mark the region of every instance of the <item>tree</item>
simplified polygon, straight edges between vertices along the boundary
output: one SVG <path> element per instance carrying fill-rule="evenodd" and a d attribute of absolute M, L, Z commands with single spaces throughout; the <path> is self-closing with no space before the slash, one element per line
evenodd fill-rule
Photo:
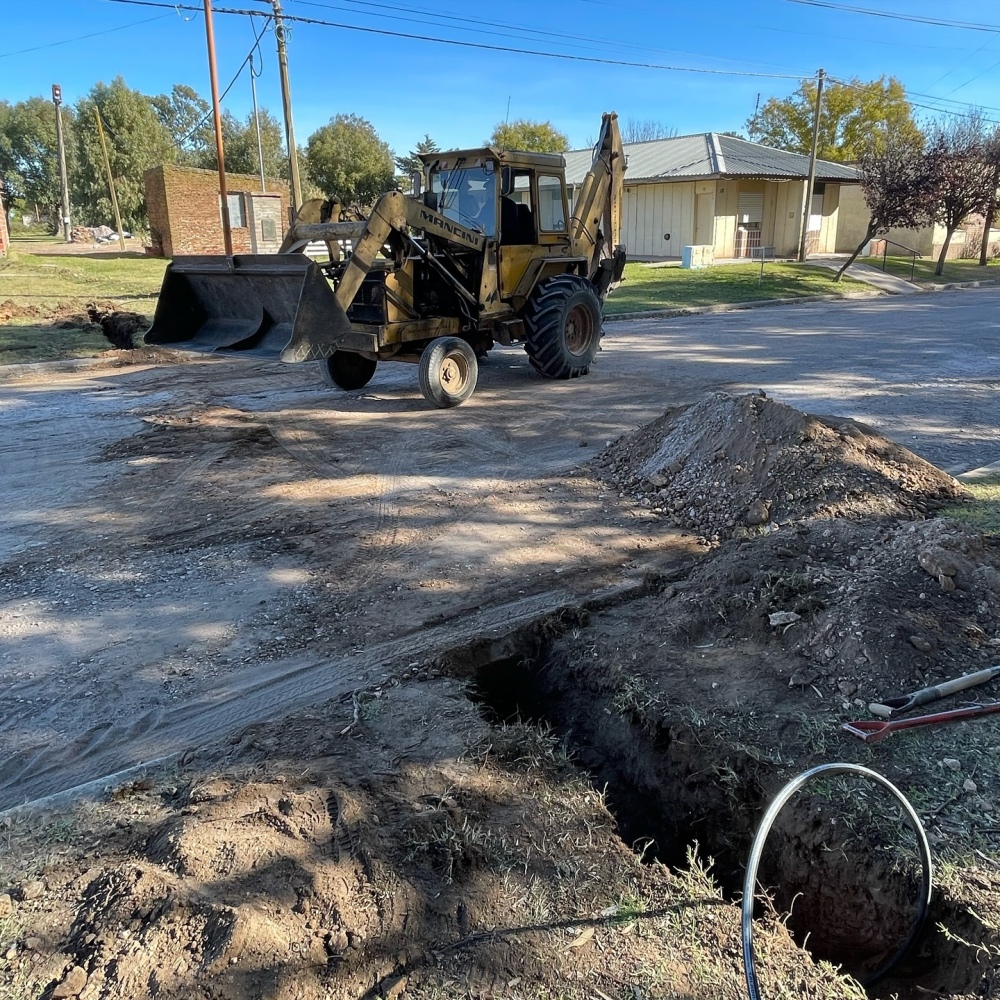
<path fill-rule="evenodd" d="M 621 132 L 623 142 L 629 144 L 673 137 L 677 135 L 677 129 L 669 126 L 660 121 L 653 119 L 638 119 L 628 118 L 622 127 Z"/>
<path fill-rule="evenodd" d="M 0 101 L 0 178 L 6 191 L 7 207 L 17 198 L 55 220 L 60 216 L 61 193 L 56 138 L 54 104 L 43 97 L 33 97 L 14 105 Z M 62 117 L 68 160 L 70 155 L 74 121 L 72 109 L 63 107 Z"/>
<path fill-rule="evenodd" d="M 856 78 L 847 83 L 829 82 L 824 86 L 817 156 L 821 159 L 843 162 L 857 161 L 871 134 L 893 131 L 914 139 L 920 134 L 903 86 L 895 77 L 883 78 L 865 83 Z M 817 88 L 815 80 L 804 80 L 793 95 L 782 99 L 770 98 L 759 112 L 746 121 L 746 126 L 751 140 L 777 148 L 808 155 L 811 150 L 813 122 Z"/>
<path fill-rule="evenodd" d="M 996 214 L 998 205 L 997 193 L 1000 188 L 1000 126 L 997 126 L 987 140 L 986 145 L 986 159 L 992 166 L 992 179 L 990 183 L 991 194 L 987 206 L 984 218 L 984 226 L 981 243 L 980 258 L 980 266 L 988 265 L 990 234 Z"/>
<path fill-rule="evenodd" d="M 942 274 L 953 233 L 969 214 L 980 212 L 985 214 L 995 193 L 993 165 L 990 161 L 989 138 L 982 113 L 974 112 L 965 116 L 956 116 L 933 124 L 928 132 L 927 154 L 934 177 L 934 220 L 945 227 L 946 233 L 935 271 L 936 276 Z"/>
<path fill-rule="evenodd" d="M 222 127 L 224 146 L 225 165 L 228 172 L 257 175 L 261 171 L 254 114 L 250 113 L 242 122 L 226 110 L 222 115 Z M 264 173 L 266 177 L 280 177 L 288 175 L 288 166 L 283 143 L 283 130 L 279 122 L 267 109 L 261 108 L 259 114 Z M 194 158 L 195 165 L 207 169 L 217 169 L 217 153 L 213 124 L 207 124 L 200 131 L 202 148 Z"/>
<path fill-rule="evenodd" d="M 73 198 L 88 222 L 105 224 L 114 219 L 95 116 L 95 107 L 99 110 L 104 127 L 110 162 L 123 223 L 127 229 L 143 228 L 147 220 L 143 174 L 147 168 L 177 160 L 177 151 L 169 131 L 157 115 L 150 98 L 128 87 L 119 76 L 109 85 L 100 82 L 76 106 L 75 142 L 77 154 L 77 166 L 72 179 Z"/>
<path fill-rule="evenodd" d="M 309 137 L 306 150 L 306 166 L 311 179 L 330 197 L 339 198 L 344 205 L 353 202 L 370 203 L 392 186 L 394 175 L 394 160 L 389 146 L 381 140 L 372 124 L 363 118 L 352 114 L 339 114 Z"/>
<path fill-rule="evenodd" d="M 179 160 L 193 162 L 196 154 L 202 151 L 205 143 L 203 127 L 211 116 L 211 105 L 192 88 L 186 85 L 174 84 L 170 95 L 162 94 L 150 98 L 150 102 L 160 122 L 169 132 L 180 153 Z"/>
<path fill-rule="evenodd" d="M 439 151 L 439 146 L 426 132 L 423 140 L 419 141 L 416 146 L 407 156 L 395 158 L 395 163 L 398 170 L 407 177 L 416 171 L 423 172 L 423 161 L 419 158 L 419 154 L 427 154 Z"/>
<path fill-rule="evenodd" d="M 507 123 L 497 123 L 491 136 L 486 140 L 486 144 L 503 149 L 507 149 L 538 152 L 563 152 L 569 149 L 569 139 L 554 127 L 550 121 L 536 122 L 525 119 L 520 119 Z"/>
<path fill-rule="evenodd" d="M 874 237 L 895 228 L 917 228 L 928 223 L 933 212 L 934 178 L 920 138 L 891 131 L 871 136 L 857 161 L 861 188 L 871 218 L 864 237 L 854 252 L 837 273 L 836 280 L 840 280 L 866 244 Z"/>

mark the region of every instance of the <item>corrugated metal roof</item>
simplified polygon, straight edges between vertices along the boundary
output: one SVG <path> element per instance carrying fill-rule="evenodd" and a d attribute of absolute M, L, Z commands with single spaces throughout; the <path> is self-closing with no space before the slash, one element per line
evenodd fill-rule
<path fill-rule="evenodd" d="M 807 156 L 776 149 L 730 136 L 710 132 L 624 145 L 627 161 L 626 181 L 632 183 L 643 181 L 701 179 L 720 177 L 777 178 L 807 178 L 809 160 Z M 585 149 L 565 153 L 567 183 L 580 184 L 592 164 L 593 150 Z M 817 181 L 857 181 L 857 175 L 854 167 L 817 159 Z"/>

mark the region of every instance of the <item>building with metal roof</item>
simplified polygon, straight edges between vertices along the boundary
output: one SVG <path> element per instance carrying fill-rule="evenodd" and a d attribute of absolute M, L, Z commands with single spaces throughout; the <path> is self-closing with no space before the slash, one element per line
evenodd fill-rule
<path fill-rule="evenodd" d="M 776 256 L 793 256 L 798 250 L 809 158 L 719 133 L 709 132 L 624 145 L 627 162 L 623 211 L 623 236 L 631 259 L 661 259 L 681 256 L 682 248 L 689 245 L 711 246 L 718 258 L 750 257 L 759 248 L 771 248 Z M 807 251 L 814 253 L 834 252 L 837 241 L 837 221 L 841 186 L 858 184 L 856 171 L 848 165 L 818 160 L 815 186 L 809 208 Z M 591 149 L 565 153 L 567 184 L 576 192 L 592 162 Z"/>

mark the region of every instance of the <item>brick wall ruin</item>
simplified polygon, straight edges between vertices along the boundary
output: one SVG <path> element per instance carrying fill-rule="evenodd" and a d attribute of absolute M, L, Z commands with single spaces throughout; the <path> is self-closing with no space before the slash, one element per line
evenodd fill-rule
<path fill-rule="evenodd" d="M 218 175 L 216 171 L 170 165 L 162 165 L 148 169 L 144 175 L 151 240 L 150 254 L 169 257 L 197 254 L 221 254 L 225 252 L 223 239 Z M 289 188 L 285 181 L 267 178 L 267 198 L 261 190 L 259 176 L 226 173 L 227 189 L 234 206 L 244 217 L 234 219 L 231 229 L 234 253 L 246 253 L 257 252 L 275 252 L 288 225 L 289 209 Z M 267 218 L 259 218 L 264 213 L 254 212 L 255 205 L 274 204 L 280 199 L 280 211 L 266 212 Z"/>

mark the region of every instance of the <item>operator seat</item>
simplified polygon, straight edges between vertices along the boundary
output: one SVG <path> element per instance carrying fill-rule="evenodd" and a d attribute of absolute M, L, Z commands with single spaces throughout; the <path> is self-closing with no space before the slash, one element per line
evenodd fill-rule
<path fill-rule="evenodd" d="M 535 240 L 533 214 L 529 206 L 515 201 L 507 196 L 502 196 L 501 201 L 501 214 L 500 241 L 501 245 L 520 245 L 533 244 Z"/>

